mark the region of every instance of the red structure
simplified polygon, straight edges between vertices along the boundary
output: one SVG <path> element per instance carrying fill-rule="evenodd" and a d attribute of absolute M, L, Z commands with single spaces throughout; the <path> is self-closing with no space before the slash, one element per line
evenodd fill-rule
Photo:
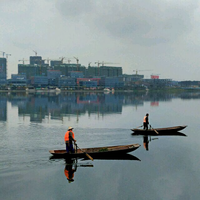
<path fill-rule="evenodd" d="M 159 79 L 159 75 L 151 75 L 151 79 Z"/>

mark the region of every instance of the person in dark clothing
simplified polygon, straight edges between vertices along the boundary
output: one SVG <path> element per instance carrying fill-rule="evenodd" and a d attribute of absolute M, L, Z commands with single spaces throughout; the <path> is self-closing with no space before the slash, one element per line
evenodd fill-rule
<path fill-rule="evenodd" d="M 69 127 L 68 130 L 65 135 L 64 138 L 66 145 L 66 149 L 67 153 L 74 153 L 75 151 L 73 147 L 73 141 L 75 144 L 76 141 L 74 136 L 74 132 L 72 130 L 74 129 L 71 127 Z"/>
<path fill-rule="evenodd" d="M 144 118 L 143 121 L 143 129 L 148 130 L 149 119 L 148 118 L 149 114 L 147 113 Z"/>

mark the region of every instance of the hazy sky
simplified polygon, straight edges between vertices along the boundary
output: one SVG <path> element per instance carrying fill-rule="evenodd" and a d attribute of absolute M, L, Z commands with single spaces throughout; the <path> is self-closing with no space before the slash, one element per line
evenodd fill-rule
<path fill-rule="evenodd" d="M 87 66 L 90 61 L 92 66 L 96 66 L 95 62 L 100 61 L 115 63 L 120 63 L 115 65 L 123 67 L 123 73 L 134 74 L 133 70 L 138 70 L 138 73 L 144 74 L 146 78 L 150 78 L 150 74 L 159 74 L 161 78 L 170 78 L 174 80 L 200 80 L 200 28 L 199 24 L 200 18 L 200 0 L 142 0 L 41 0 L 0 0 L 0 50 L 12 55 L 8 57 L 8 77 L 12 74 L 17 73 L 19 60 L 29 60 L 29 56 L 34 56 L 34 50 L 45 59 L 58 59 L 61 57 L 66 57 L 65 63 L 70 57 L 73 63 L 77 62 L 73 57 L 78 57 L 81 64 Z"/>

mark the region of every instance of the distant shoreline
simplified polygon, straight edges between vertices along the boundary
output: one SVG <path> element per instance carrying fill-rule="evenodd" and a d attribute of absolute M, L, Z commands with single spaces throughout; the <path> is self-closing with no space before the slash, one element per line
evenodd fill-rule
<path fill-rule="evenodd" d="M 57 94 L 62 93 L 77 93 L 81 92 L 85 93 L 83 92 L 88 93 L 88 92 L 93 93 L 107 93 L 107 94 L 111 93 L 124 92 L 128 93 L 139 92 L 139 93 L 142 92 L 175 92 L 192 91 L 200 91 L 200 89 L 184 88 L 167 88 L 163 89 L 151 89 L 147 90 L 143 89 L 123 90 L 106 91 L 102 90 L 89 90 L 91 89 L 85 90 L 62 90 L 62 89 L 58 91 L 56 90 L 47 89 L 47 90 L 13 90 L 0 90 L 0 93 L 37 93 L 53 94 L 53 93 Z"/>

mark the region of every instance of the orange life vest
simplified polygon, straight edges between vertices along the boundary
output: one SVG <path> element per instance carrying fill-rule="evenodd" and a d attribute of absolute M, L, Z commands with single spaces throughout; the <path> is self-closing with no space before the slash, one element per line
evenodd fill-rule
<path fill-rule="evenodd" d="M 70 174 L 69 170 L 64 169 L 66 170 L 64 170 L 65 175 L 67 178 L 68 179 L 73 179 L 74 177 L 74 172 L 73 170 Z"/>
<path fill-rule="evenodd" d="M 146 123 L 146 115 L 143 120 L 144 123 Z"/>
<path fill-rule="evenodd" d="M 65 142 L 66 141 L 69 141 L 69 133 L 72 132 L 72 136 L 74 140 L 75 139 L 74 136 L 74 135 L 73 131 L 67 131 L 64 137 Z"/>

